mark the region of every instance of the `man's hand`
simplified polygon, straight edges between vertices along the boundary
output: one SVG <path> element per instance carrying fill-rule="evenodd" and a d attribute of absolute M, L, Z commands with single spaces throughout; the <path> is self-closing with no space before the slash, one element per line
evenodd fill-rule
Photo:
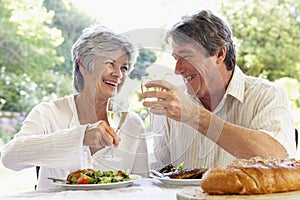
<path fill-rule="evenodd" d="M 144 92 L 141 94 L 141 98 L 154 98 L 152 97 L 159 99 L 156 101 L 144 101 L 143 104 L 145 107 L 149 107 L 151 112 L 154 114 L 165 115 L 175 120 L 184 122 L 189 123 L 192 118 L 195 119 L 195 115 L 199 115 L 198 111 L 197 113 L 198 106 L 192 99 L 188 98 L 184 92 L 178 87 L 166 81 L 162 80 L 149 81 L 145 86 L 148 87 L 159 87 L 163 89 L 160 91 L 154 91 Z M 196 117 L 196 119 L 200 119 L 200 117 Z"/>

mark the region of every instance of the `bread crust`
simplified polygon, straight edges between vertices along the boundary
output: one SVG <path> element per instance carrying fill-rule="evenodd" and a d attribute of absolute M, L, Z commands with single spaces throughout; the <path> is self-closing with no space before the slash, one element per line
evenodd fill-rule
<path fill-rule="evenodd" d="M 256 157 L 249 160 L 245 160 L 243 159 L 237 160 L 225 168 L 218 167 L 209 169 L 202 177 L 201 184 L 203 191 L 212 194 L 264 194 L 300 190 L 300 161 L 293 159 L 286 160 L 276 159 L 269 159 L 267 160 Z"/>

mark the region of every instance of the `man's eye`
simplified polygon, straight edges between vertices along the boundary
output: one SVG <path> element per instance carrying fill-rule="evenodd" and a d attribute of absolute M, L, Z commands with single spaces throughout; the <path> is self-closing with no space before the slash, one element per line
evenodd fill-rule
<path fill-rule="evenodd" d="M 187 56 L 183 56 L 184 61 L 185 60 L 189 60 L 192 56 L 188 55 Z"/>

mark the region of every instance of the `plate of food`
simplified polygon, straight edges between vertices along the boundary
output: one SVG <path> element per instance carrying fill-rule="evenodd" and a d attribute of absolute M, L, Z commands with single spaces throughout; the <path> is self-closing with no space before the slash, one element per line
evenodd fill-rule
<path fill-rule="evenodd" d="M 200 181 L 202 177 L 202 175 L 208 170 L 204 168 L 184 168 L 184 163 L 181 163 L 178 167 L 174 166 L 175 165 L 170 164 L 158 170 L 150 170 L 150 177 L 160 180 L 162 182 L 167 185 L 180 186 L 200 186 Z"/>
<path fill-rule="evenodd" d="M 140 175 L 128 174 L 127 172 L 119 170 L 120 171 L 99 171 L 101 170 L 96 171 L 91 169 L 85 169 L 83 170 L 78 170 L 69 174 L 66 180 L 61 180 L 53 178 L 48 178 L 53 180 L 53 182 L 56 186 L 71 190 L 91 190 L 108 189 L 112 189 L 126 187 L 132 184 L 136 181 L 142 178 Z"/>
<path fill-rule="evenodd" d="M 160 177 L 157 177 L 150 174 L 150 177 L 154 178 L 159 180 L 166 185 L 175 186 L 200 186 L 200 180 L 202 179 L 176 179 Z"/>

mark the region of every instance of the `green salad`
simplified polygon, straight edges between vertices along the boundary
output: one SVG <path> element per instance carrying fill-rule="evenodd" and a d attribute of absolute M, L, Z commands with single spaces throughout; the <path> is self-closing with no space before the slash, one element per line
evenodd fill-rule
<path fill-rule="evenodd" d="M 70 181 L 70 184 L 103 184 L 120 182 L 132 180 L 129 176 L 128 172 L 122 171 L 121 170 L 117 171 L 101 171 L 99 170 L 97 171 L 85 173 L 81 173 L 79 177 L 72 177 Z"/>

